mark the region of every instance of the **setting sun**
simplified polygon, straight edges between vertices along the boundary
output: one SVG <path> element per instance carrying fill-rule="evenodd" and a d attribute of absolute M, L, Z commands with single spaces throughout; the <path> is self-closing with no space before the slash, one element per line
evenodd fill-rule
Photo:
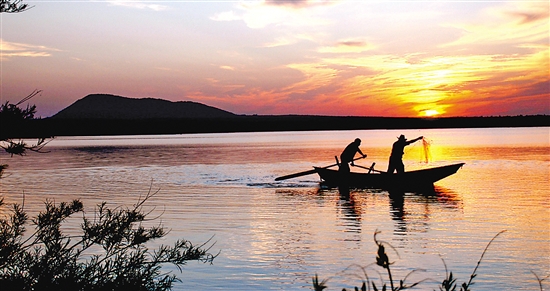
<path fill-rule="evenodd" d="M 428 117 L 432 117 L 436 116 L 440 114 L 437 110 L 426 110 L 423 112 L 424 116 Z"/>

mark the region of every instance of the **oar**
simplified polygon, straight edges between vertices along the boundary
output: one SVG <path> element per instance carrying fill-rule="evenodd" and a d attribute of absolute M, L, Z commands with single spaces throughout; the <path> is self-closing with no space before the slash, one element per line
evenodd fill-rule
<path fill-rule="evenodd" d="M 314 169 L 312 170 L 310 170 L 296 173 L 283 176 L 275 178 L 275 181 L 277 181 L 289 179 L 293 178 L 307 175 L 316 173 L 316 170 Z M 337 164 L 333 164 L 322 168 L 328 168 L 339 165 Z M 360 159 L 363 159 L 363 157 L 359 157 L 352 160 L 355 161 Z"/>
<path fill-rule="evenodd" d="M 356 167 L 358 167 L 364 169 L 369 170 L 369 174 L 372 171 L 380 173 L 386 173 L 386 172 L 378 170 L 377 170 L 373 168 L 375 163 L 373 163 L 373 164 L 370 168 L 358 165 L 353 165 Z"/>

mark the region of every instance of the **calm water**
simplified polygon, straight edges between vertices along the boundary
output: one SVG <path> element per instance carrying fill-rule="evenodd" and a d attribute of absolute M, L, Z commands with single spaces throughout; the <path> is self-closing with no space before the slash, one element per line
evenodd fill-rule
<path fill-rule="evenodd" d="M 539 290 L 534 272 L 541 278 L 550 275 L 550 128 L 457 129 L 392 131 L 386 130 L 297 133 L 293 132 L 110 137 L 67 137 L 54 139 L 48 146 L 49 154 L 30 153 L 24 157 L 10 157 L 2 153 L 0 162 L 10 165 L 0 184 L 0 193 L 8 203 L 21 203 L 25 195 L 25 209 L 33 215 L 42 210 L 45 198 L 58 202 L 81 198 L 89 215 L 98 203 L 105 200 L 112 206 L 131 206 L 151 189 L 159 193 L 147 205 L 171 233 L 159 243 L 170 244 L 180 237 L 199 244 L 213 237 L 213 252 L 222 251 L 212 265 L 192 262 L 187 265 L 182 274 L 170 267 L 183 281 L 175 286 L 175 290 L 311 290 L 311 277 L 318 273 L 321 279 L 329 278 L 329 291 L 359 285 L 363 266 L 371 279 L 378 280 L 380 269 L 374 265 L 377 249 L 372 237 L 376 230 L 382 231 L 377 238 L 392 245 L 395 250 L 388 248 L 395 279 L 403 279 L 411 270 L 423 269 L 406 278 L 409 283 L 431 278 L 441 282 L 446 274 L 442 259 L 460 284 L 468 279 L 488 242 L 500 231 L 505 230 L 491 245 L 478 270 L 473 290 Z M 437 196 L 431 198 L 408 192 L 402 204 L 390 200 L 387 192 L 374 190 L 352 190 L 350 197 L 342 197 L 336 189 L 320 189 L 316 174 L 275 183 L 275 177 L 335 163 L 333 158 L 357 136 L 363 140 L 362 149 L 369 157 L 357 164 L 368 166 L 375 161 L 379 170 L 385 170 L 391 145 L 401 133 L 410 138 L 423 135 L 431 141 L 430 160 L 426 165 L 421 142 L 407 147 L 404 159 L 407 170 L 460 162 L 467 163 L 457 174 L 436 183 Z M 427 280 L 415 290 L 438 290 L 437 283 Z M 542 283 L 548 288 L 548 279 Z"/>

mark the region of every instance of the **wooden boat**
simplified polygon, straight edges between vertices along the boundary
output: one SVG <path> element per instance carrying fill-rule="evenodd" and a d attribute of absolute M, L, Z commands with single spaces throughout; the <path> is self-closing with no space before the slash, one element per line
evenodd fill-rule
<path fill-rule="evenodd" d="M 433 183 L 456 173 L 465 163 L 455 164 L 406 172 L 401 174 L 389 174 L 385 172 L 378 171 L 366 173 L 352 172 L 344 176 L 339 171 L 326 168 L 313 167 L 322 180 L 322 185 L 330 187 L 343 187 L 341 186 L 360 188 L 371 188 L 391 190 L 392 189 L 423 189 L 427 187 L 433 188 Z"/>

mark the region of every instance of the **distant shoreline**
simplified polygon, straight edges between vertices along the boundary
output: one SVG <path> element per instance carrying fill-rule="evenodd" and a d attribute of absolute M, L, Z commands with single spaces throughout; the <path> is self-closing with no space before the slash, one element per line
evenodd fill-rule
<path fill-rule="evenodd" d="M 550 115 L 509 116 L 489 117 L 457 117 L 435 118 L 407 118 L 373 117 L 314 116 L 306 115 L 280 115 L 276 116 L 260 115 L 243 115 L 227 118 L 194 118 L 172 119 L 62 119 L 52 118 L 29 120 L 21 124 L 7 127 L 3 127 L 1 135 L 13 138 L 21 138 L 63 136 L 133 135 L 172 134 L 248 132 L 305 131 L 338 130 L 408 129 L 455 128 L 484 128 L 507 127 L 541 127 L 550 126 Z"/>

